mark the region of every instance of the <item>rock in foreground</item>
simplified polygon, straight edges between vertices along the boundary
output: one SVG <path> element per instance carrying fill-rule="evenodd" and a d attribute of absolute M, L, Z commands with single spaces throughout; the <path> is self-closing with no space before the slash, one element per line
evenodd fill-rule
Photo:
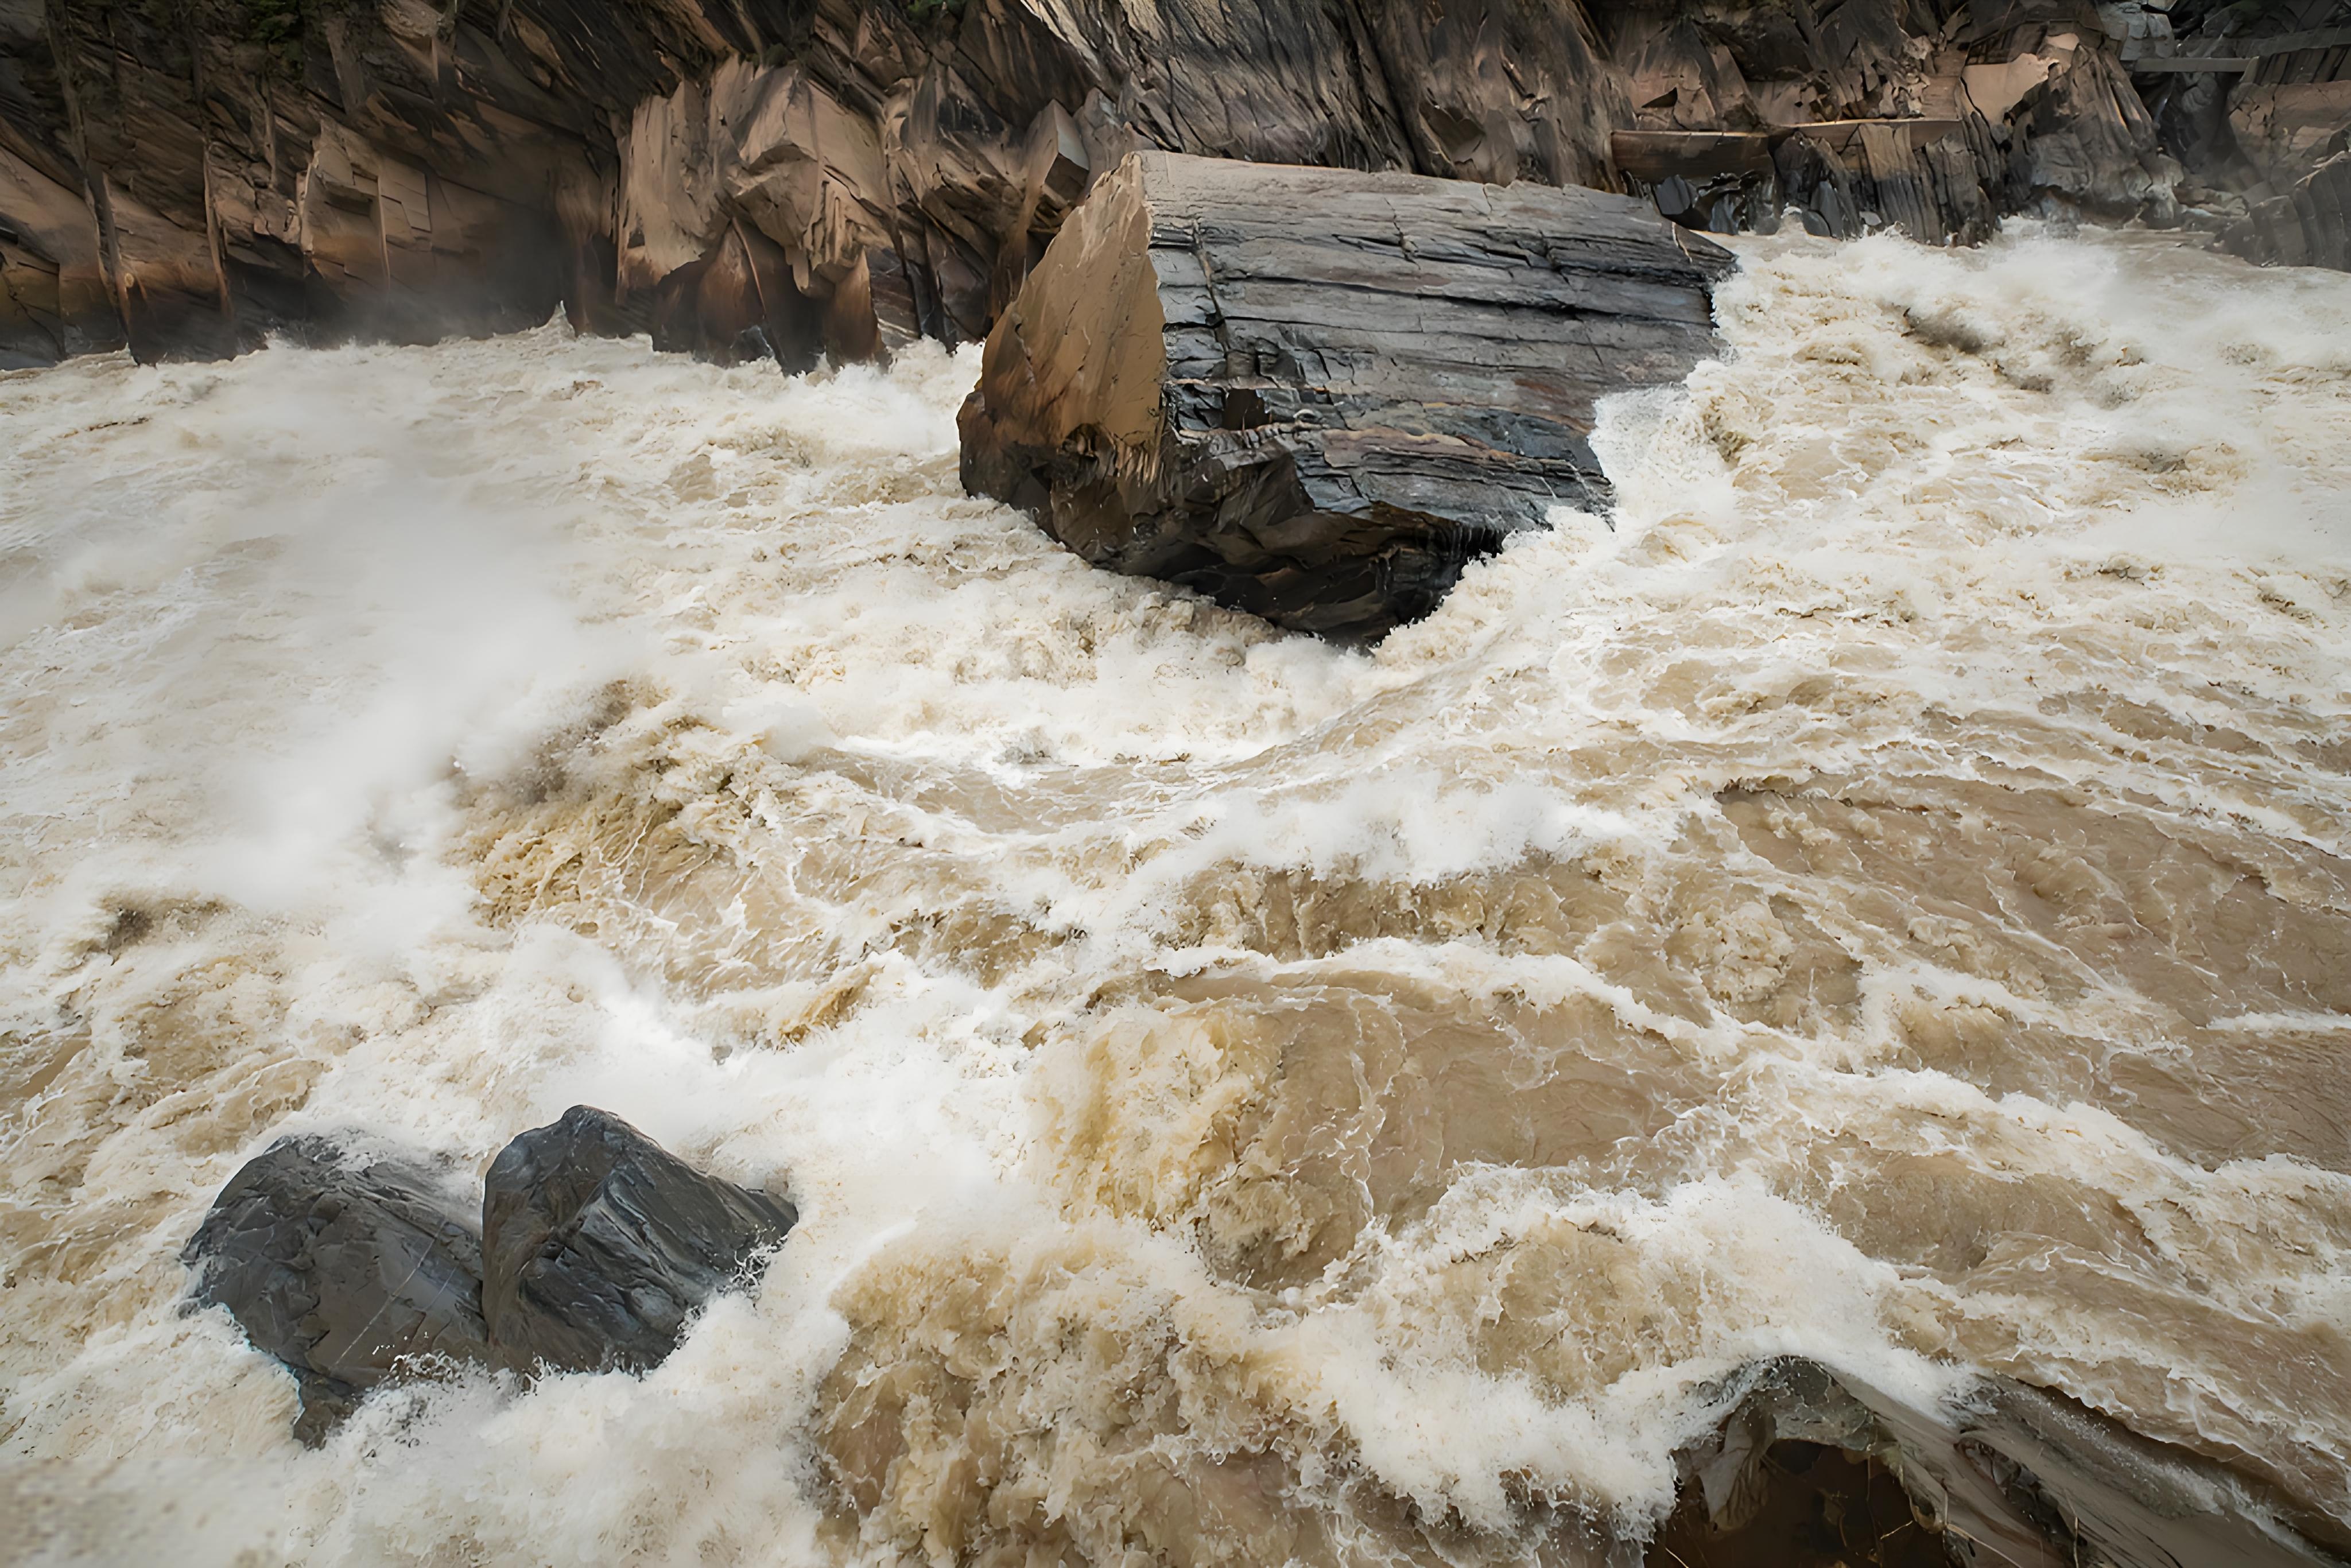
<path fill-rule="evenodd" d="M 250 1162 L 227 1184 L 181 1256 L 194 1273 L 191 1301 L 227 1308 L 256 1345 L 297 1373 L 303 1404 L 295 1434 L 314 1446 L 379 1383 L 465 1365 L 494 1364 L 519 1371 L 648 1370 L 674 1349 L 690 1316 L 743 1275 L 758 1253 L 782 1241 L 797 1218 L 790 1202 L 704 1176 L 610 1113 L 579 1105 L 553 1124 L 518 1135 L 491 1166 L 479 1228 L 447 1199 L 429 1159 L 367 1155 L 314 1134 L 283 1140 Z"/>
<path fill-rule="evenodd" d="M 400 1159 L 367 1160 L 321 1137 L 285 1139 L 246 1165 L 225 1186 L 182 1256 L 197 1273 L 192 1295 L 198 1303 L 225 1305 L 258 1348 L 286 1363 L 299 1379 L 302 1406 L 295 1433 L 314 1445 L 371 1389 L 407 1364 L 486 1362 L 489 1349 L 481 1308 L 479 1239 L 473 1225 L 448 1206 L 428 1165 Z"/>
<path fill-rule="evenodd" d="M 1731 268 L 1727 252 L 1664 221 L 1648 204 L 1579 188 L 1483 185 L 1405 175 L 1244 163 L 1148 152 L 1129 157 L 1066 223 L 987 339 L 980 381 L 960 415 L 965 486 L 1034 511 L 1047 530 L 1094 564 L 1173 581 L 1295 630 L 1372 637 L 1430 611 L 1470 561 L 1518 530 L 1542 526 L 1552 504 L 1593 505 L 1604 486 L 1588 442 L 1596 400 L 1609 392 L 1679 380 L 1711 345 L 1709 286 Z"/>
<path fill-rule="evenodd" d="M 698 1173 L 616 1116 L 577 1105 L 555 1124 L 517 1135 L 489 1167 L 484 1201 L 485 1312 L 496 1360 L 517 1370 L 644 1370 L 661 1362 L 675 1345 L 688 1316 L 739 1278 L 757 1253 L 782 1242 L 798 1218 L 791 1203 Z"/>

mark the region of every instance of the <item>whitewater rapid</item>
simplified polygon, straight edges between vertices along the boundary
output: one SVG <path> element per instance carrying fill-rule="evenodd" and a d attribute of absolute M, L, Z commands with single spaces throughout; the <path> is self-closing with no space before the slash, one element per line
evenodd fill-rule
<path fill-rule="evenodd" d="M 1581 1563 L 1671 1506 L 1673 1449 L 1720 1417 L 1718 1378 L 1759 1355 L 1810 1354 L 1925 1407 L 1999 1370 L 2233 1464 L 2267 1495 L 2351 1525 L 2351 277 L 2247 268 L 2158 237 L 2022 232 L 1977 251 L 1759 238 L 1717 301 L 1725 350 L 1683 386 L 1613 400 L 1596 438 L 1619 498 L 1476 565 L 1437 613 L 1368 651 L 1332 648 L 1078 562 L 1015 512 L 960 494 L 953 425 L 974 352 L 786 380 L 568 333 L 143 368 L 109 358 L 0 377 L 0 1561 L 351 1563 Z M 658 1370 L 394 1391 L 312 1453 L 288 1436 L 294 1385 L 218 1312 L 183 1315 L 179 1248 L 237 1165 L 283 1134 L 316 1129 L 442 1152 L 456 1179 L 576 1101 L 607 1107 L 718 1175 L 789 1190 L 804 1219 L 756 1293 L 722 1299 Z"/>

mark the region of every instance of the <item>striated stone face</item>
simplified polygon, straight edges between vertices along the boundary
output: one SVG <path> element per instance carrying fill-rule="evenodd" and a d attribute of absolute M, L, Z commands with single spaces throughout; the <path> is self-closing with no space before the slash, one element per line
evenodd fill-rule
<path fill-rule="evenodd" d="M 2177 175 L 2095 9 L 2073 0 L 1970 8 L 1938 0 L 1590 7 L 1545 0 L 1282 0 L 1218 7 L 1181 0 L 969 0 L 937 5 L 896 0 L 365 0 L 332 7 L 210 0 L 176 10 L 98 0 L 0 5 L 0 361 L 28 364 L 125 341 L 141 358 L 235 352 L 273 330 L 413 338 L 535 325 L 559 305 L 582 329 L 639 333 L 717 359 L 876 356 L 918 334 L 955 342 L 983 338 L 1088 188 L 1135 149 L 1496 183 L 1633 189 L 1694 227 L 1770 227 L 1791 202 L 1823 233 L 1896 223 L 1925 240 L 1979 237 L 2000 210 L 2161 216 Z M 2332 100 L 2294 109 L 2296 127 L 2339 116 Z M 1725 164 L 1722 136 L 1755 141 Z"/>
<path fill-rule="evenodd" d="M 1516 530 L 1542 526 L 1552 505 L 1594 505 L 1604 485 L 1588 443 L 1596 399 L 1611 391 L 1678 380 L 1711 345 L 1709 285 L 1732 265 L 1720 247 L 1665 222 L 1648 204 L 1593 191 L 1251 164 L 1150 152 L 1128 158 L 1064 228 L 988 338 L 980 380 L 961 414 L 966 486 L 1033 510 L 1047 530 L 1092 563 L 1176 582 L 1297 630 L 1369 637 L 1427 612 L 1471 560 Z"/>
<path fill-rule="evenodd" d="M 2337 152 L 2323 161 L 2283 193 L 2259 203 L 2222 235 L 2222 244 L 2234 253 L 2258 262 L 2351 270 L 2351 152 Z"/>

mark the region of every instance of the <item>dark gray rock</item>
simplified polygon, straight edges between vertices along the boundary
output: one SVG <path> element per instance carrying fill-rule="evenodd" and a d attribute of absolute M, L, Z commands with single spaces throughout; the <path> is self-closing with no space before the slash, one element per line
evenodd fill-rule
<path fill-rule="evenodd" d="M 479 1239 L 469 1218 L 450 1207 L 430 1166 L 402 1159 L 368 1159 L 318 1135 L 285 1139 L 246 1165 L 225 1186 L 182 1255 L 196 1276 L 191 1294 L 198 1304 L 226 1306 L 257 1347 L 287 1364 L 299 1378 L 302 1405 L 296 1435 L 314 1446 L 371 1388 L 397 1374 L 487 1361 L 489 1347 L 481 1309 Z"/>
<path fill-rule="evenodd" d="M 2245 217 L 2222 233 L 2220 244 L 2232 253 L 2262 264 L 2320 267 L 2351 271 L 2351 153 L 2338 152 L 2320 163 L 2285 193 L 2254 204 Z"/>
<path fill-rule="evenodd" d="M 645 1370 L 673 1350 L 689 1317 L 717 1292 L 740 1281 L 759 1252 L 783 1242 L 798 1218 L 790 1202 L 698 1173 L 615 1116 L 590 1107 L 575 1105 L 559 1122 L 520 1134 L 499 1155 L 487 1174 L 484 1206 L 485 1312 L 496 1364 L 518 1370 Z"/>
<path fill-rule="evenodd" d="M 782 1241 L 797 1218 L 789 1202 L 701 1175 L 608 1113 L 576 1106 L 556 1124 L 519 1135 L 493 1163 L 482 1207 L 490 1249 L 486 1301 L 484 1231 L 448 1200 L 435 1167 L 422 1156 L 370 1155 L 313 1134 L 283 1140 L 246 1165 L 224 1188 L 181 1256 L 194 1275 L 189 1296 L 193 1306 L 225 1305 L 256 1345 L 296 1373 L 303 1404 L 295 1434 L 315 1446 L 375 1386 L 393 1379 L 489 1364 L 517 1370 L 646 1370 L 670 1353 L 692 1313 L 742 1276 L 758 1253 Z"/>
<path fill-rule="evenodd" d="M 1664 222 L 1648 204 L 1582 188 L 1498 187 L 1416 176 L 1251 164 L 1152 152 L 1131 155 L 1063 227 L 988 339 L 979 382 L 960 415 L 966 486 L 1035 511 L 1044 528 L 1092 563 L 1176 582 L 1288 627 L 1347 636 L 1373 636 L 1429 612 L 1466 565 L 1515 531 L 1541 526 L 1552 503 L 1595 504 L 1605 486 L 1588 442 L 1596 399 L 1618 389 L 1679 380 L 1712 345 L 1709 286 L 1733 265 L 1719 246 Z"/>

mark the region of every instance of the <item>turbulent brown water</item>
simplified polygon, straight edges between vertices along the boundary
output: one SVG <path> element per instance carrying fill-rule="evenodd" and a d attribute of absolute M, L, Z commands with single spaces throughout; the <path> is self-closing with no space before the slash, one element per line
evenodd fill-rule
<path fill-rule="evenodd" d="M 977 364 L 938 353 L 791 382 L 564 334 L 150 369 L 103 360 L 0 379 L 0 1559 L 193 1563 L 1573 1563 L 1650 1531 L 1673 1500 L 1672 1450 L 1720 1417 L 1719 1378 L 1758 1355 L 1805 1354 L 1929 1407 L 1987 1369 L 2061 1389 L 2318 1516 L 2351 1516 L 2351 277 L 2246 269 L 2152 237 L 2022 235 L 1977 252 L 1756 240 L 1719 302 L 1726 352 L 1682 388 L 1615 401 L 1601 434 L 1620 502 L 1479 565 L 1437 615 L 1367 653 L 1330 648 L 1085 566 L 956 483 L 952 413 Z M 658 1371 L 389 1396 L 314 1454 L 289 1438 L 293 1383 L 217 1313 L 181 1316 L 178 1248 L 238 1163 L 289 1130 L 349 1129 L 448 1152 L 463 1175 L 575 1100 L 607 1106 L 723 1176 L 789 1186 L 806 1218 L 756 1295 L 723 1300 Z"/>

